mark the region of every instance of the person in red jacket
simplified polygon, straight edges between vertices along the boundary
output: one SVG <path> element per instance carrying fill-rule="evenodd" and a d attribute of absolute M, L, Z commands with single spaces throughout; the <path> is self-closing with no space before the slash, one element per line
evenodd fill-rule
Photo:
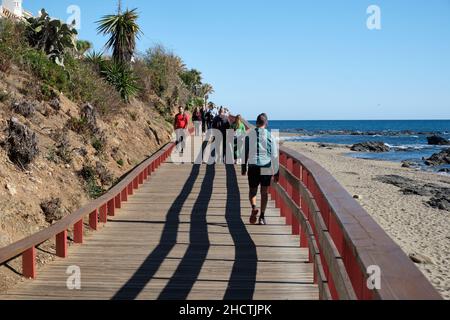
<path fill-rule="evenodd" d="M 187 135 L 187 131 L 183 134 L 182 130 L 186 131 L 188 129 L 189 121 L 189 115 L 187 114 L 182 106 L 180 106 L 179 109 L 179 113 L 175 116 L 174 123 L 174 129 L 176 133 L 176 139 L 178 147 L 178 148 L 182 154 L 183 154 L 185 141 L 181 141 L 183 140 L 183 135 Z"/>

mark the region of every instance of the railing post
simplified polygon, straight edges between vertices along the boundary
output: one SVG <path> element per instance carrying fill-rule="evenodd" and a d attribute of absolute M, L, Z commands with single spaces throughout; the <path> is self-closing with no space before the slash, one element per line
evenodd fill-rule
<path fill-rule="evenodd" d="M 287 205 L 286 207 L 286 224 L 292 226 L 293 224 L 293 220 L 296 220 L 293 218 L 293 214 L 291 210 Z M 285 185 L 285 189 L 290 198 L 293 199 L 293 190 L 292 186 L 286 178 L 284 180 Z M 289 172 L 292 173 L 293 169 L 293 159 L 289 157 L 287 157 L 286 162 L 286 167 Z"/>
<path fill-rule="evenodd" d="M 33 247 L 29 249 L 22 253 L 22 273 L 25 278 L 31 279 L 35 279 L 36 277 L 36 249 L 33 245 Z"/>
<path fill-rule="evenodd" d="M 78 244 L 82 244 L 83 242 L 83 227 L 84 227 L 83 223 L 83 219 L 82 219 L 74 224 L 74 242 Z"/>
<path fill-rule="evenodd" d="M 122 190 L 121 198 L 122 202 L 127 202 L 128 200 L 128 193 L 127 186 L 126 188 Z"/>
<path fill-rule="evenodd" d="M 280 210 L 281 217 L 286 217 L 286 205 L 282 199 L 280 195 L 277 196 Z M 280 165 L 286 168 L 286 161 L 287 159 L 286 154 L 282 153 L 280 153 Z M 284 189 L 285 189 L 285 184 L 286 178 L 282 175 L 280 175 L 279 181 L 279 185 Z"/>
<path fill-rule="evenodd" d="M 100 208 L 100 221 L 103 223 L 107 223 L 107 204 L 103 204 Z"/>
<path fill-rule="evenodd" d="M 144 176 L 142 171 L 140 174 L 139 172 L 138 179 L 138 184 L 141 185 L 144 183 Z"/>
<path fill-rule="evenodd" d="M 89 225 L 92 230 L 98 230 L 98 209 L 95 209 L 94 211 L 89 214 Z"/>
<path fill-rule="evenodd" d="M 120 193 L 114 198 L 115 200 L 115 208 L 117 209 L 121 209 L 121 193 Z"/>
<path fill-rule="evenodd" d="M 134 182 L 130 182 L 127 187 L 128 191 L 128 195 L 133 195 L 134 191 L 134 187 L 132 186 L 134 186 Z"/>
<path fill-rule="evenodd" d="M 58 257 L 65 258 L 68 256 L 67 235 L 67 230 L 64 230 L 64 231 L 56 235 L 56 254 Z"/>
<path fill-rule="evenodd" d="M 135 177 L 133 181 L 133 187 L 134 189 L 138 189 L 139 187 L 139 177 Z"/>
<path fill-rule="evenodd" d="M 147 167 L 145 167 L 143 172 L 144 178 L 144 180 L 146 180 L 148 176 L 148 171 Z"/>
<path fill-rule="evenodd" d="M 298 186 L 296 187 L 292 186 L 292 198 L 295 203 L 296 203 L 298 207 L 301 207 L 301 202 L 300 191 L 298 190 Z M 300 231 L 300 225 L 298 220 L 294 217 L 293 216 L 292 227 L 292 232 L 294 235 L 298 235 L 305 233 Z M 301 170 L 300 165 L 297 161 L 293 161 L 292 166 L 292 172 L 295 177 L 299 179 L 301 178 L 300 171 Z"/>
<path fill-rule="evenodd" d="M 107 204 L 108 210 L 108 216 L 115 216 L 115 200 L 113 199 L 111 200 L 109 200 Z"/>

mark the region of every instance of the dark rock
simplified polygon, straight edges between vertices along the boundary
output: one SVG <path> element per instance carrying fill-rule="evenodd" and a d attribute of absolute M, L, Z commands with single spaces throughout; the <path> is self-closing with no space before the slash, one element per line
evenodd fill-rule
<path fill-rule="evenodd" d="M 442 137 L 435 135 L 434 136 L 428 137 L 427 136 L 428 144 L 431 145 L 450 145 L 450 141 Z"/>
<path fill-rule="evenodd" d="M 345 145 L 337 144 L 321 143 L 320 143 L 317 145 L 321 148 L 326 148 L 330 149 L 335 148 L 340 148 L 345 147 Z"/>
<path fill-rule="evenodd" d="M 100 162 L 96 162 L 95 170 L 98 177 L 102 185 L 102 186 L 109 185 L 113 182 L 114 178 L 110 171 Z"/>
<path fill-rule="evenodd" d="M 387 175 L 385 176 L 379 176 L 374 179 L 374 180 L 388 184 L 390 184 L 400 188 L 405 188 L 415 184 L 416 183 L 414 180 L 404 177 L 396 175 Z"/>
<path fill-rule="evenodd" d="M 429 158 L 425 160 L 425 164 L 428 166 L 437 166 L 441 165 L 450 164 L 450 149 L 447 149 L 433 155 Z"/>
<path fill-rule="evenodd" d="M 88 104 L 84 105 L 81 111 L 81 117 L 84 121 L 86 125 L 92 132 L 96 132 L 98 130 L 96 114 L 94 108 L 91 104 L 87 103 Z"/>
<path fill-rule="evenodd" d="M 61 206 L 61 199 L 57 198 L 52 198 L 52 199 L 45 201 L 40 204 L 40 206 L 45 216 L 45 218 L 46 222 L 51 224 L 55 221 L 57 221 L 63 218 L 64 216 L 64 211 Z"/>
<path fill-rule="evenodd" d="M 450 168 L 444 168 L 442 169 L 441 169 L 437 172 L 442 173 L 450 173 Z"/>
<path fill-rule="evenodd" d="M 414 180 L 400 176 L 392 175 L 387 176 L 377 176 L 374 180 L 393 185 L 399 187 L 401 192 L 405 195 L 415 195 L 431 197 L 431 199 L 425 203 L 430 206 L 437 209 L 450 211 L 450 188 L 441 186 L 434 184 L 421 184 Z"/>
<path fill-rule="evenodd" d="M 365 142 L 363 143 L 359 143 L 352 146 L 351 149 L 352 151 L 361 152 L 375 152 L 379 153 L 384 152 L 388 152 L 390 151 L 390 147 L 388 147 L 385 143 L 381 142 Z"/>
<path fill-rule="evenodd" d="M 402 161 L 402 167 L 405 168 L 411 168 L 415 166 L 415 163 L 410 161 Z"/>
<path fill-rule="evenodd" d="M 15 112 L 27 118 L 28 118 L 34 115 L 36 111 L 36 107 L 35 103 L 27 101 L 19 101 L 21 102 L 17 102 L 13 103 L 12 108 L 14 111 Z"/>
<path fill-rule="evenodd" d="M 60 111 L 61 107 L 61 103 L 59 98 L 55 97 L 57 98 L 53 98 L 49 103 L 50 107 L 56 111 Z"/>
<path fill-rule="evenodd" d="M 35 159 L 39 152 L 38 143 L 38 139 L 35 133 L 26 126 L 21 123 L 15 118 L 11 118 L 8 122 L 8 137 L 5 144 L 6 150 L 8 151 L 8 155 L 11 161 L 22 167 L 24 169 Z"/>
<path fill-rule="evenodd" d="M 448 195 L 438 195 L 430 199 L 427 203 L 432 207 L 437 209 L 446 211 L 450 211 L 450 194 L 446 194 Z"/>

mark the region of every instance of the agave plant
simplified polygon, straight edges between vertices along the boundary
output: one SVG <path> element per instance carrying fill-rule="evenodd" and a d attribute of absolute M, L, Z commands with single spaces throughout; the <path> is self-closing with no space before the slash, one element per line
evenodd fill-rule
<path fill-rule="evenodd" d="M 135 9 L 126 11 L 122 13 L 119 8 L 119 12 L 115 15 L 107 15 L 97 22 L 99 25 L 97 29 L 98 33 L 110 36 L 105 46 L 108 49 L 112 49 L 112 55 L 115 62 L 122 64 L 131 62 L 136 48 L 136 41 L 142 33 L 138 24 L 137 25 L 138 15 Z"/>
<path fill-rule="evenodd" d="M 76 38 L 77 32 L 74 28 L 74 24 L 70 25 L 64 23 L 59 20 L 51 19 L 47 12 L 42 8 L 40 16 L 36 18 L 32 17 L 27 19 L 26 34 L 28 41 L 35 49 L 44 51 L 49 57 L 52 60 L 59 65 L 64 66 L 64 54 L 68 48 L 76 50 Z"/>
<path fill-rule="evenodd" d="M 103 63 L 101 72 L 106 81 L 115 87 L 124 101 L 124 102 L 129 103 L 131 98 L 135 96 L 139 93 L 140 89 L 138 82 L 138 78 L 134 74 L 132 70 L 128 65 L 121 63 L 113 62 Z"/>

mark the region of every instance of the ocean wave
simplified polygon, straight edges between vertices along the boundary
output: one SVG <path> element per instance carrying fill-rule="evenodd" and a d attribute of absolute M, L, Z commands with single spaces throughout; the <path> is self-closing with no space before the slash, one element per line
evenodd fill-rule
<path fill-rule="evenodd" d="M 414 144 L 400 145 L 396 145 L 384 144 L 386 145 L 392 149 L 397 150 L 418 150 L 431 149 L 435 147 L 435 146 L 428 145 L 424 144 Z"/>

